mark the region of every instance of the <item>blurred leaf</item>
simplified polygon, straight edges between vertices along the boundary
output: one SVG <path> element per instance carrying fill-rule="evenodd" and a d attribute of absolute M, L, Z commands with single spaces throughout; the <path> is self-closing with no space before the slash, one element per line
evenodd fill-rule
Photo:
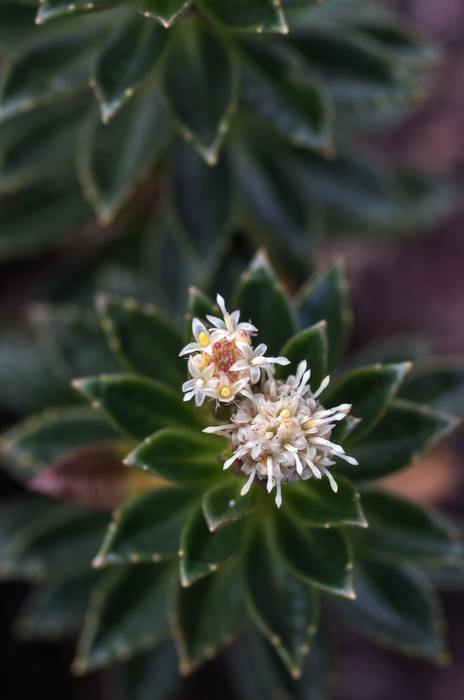
<path fill-rule="evenodd" d="M 86 2 L 86 0 L 74 0 L 70 3 L 69 0 L 44 0 L 39 6 L 36 23 L 41 24 L 50 20 L 68 16 L 70 15 L 98 11 L 113 7 L 119 4 L 122 0 L 95 0 L 91 3 Z"/>
<path fill-rule="evenodd" d="M 229 128 L 230 119 L 236 103 L 237 83 L 233 58 L 226 43 L 222 41 L 205 26 L 198 23 L 191 23 L 180 27 L 171 42 L 165 59 L 163 63 L 162 82 L 165 97 L 176 118 L 182 136 L 194 146 L 209 165 L 216 165 L 220 147 Z"/>
<path fill-rule="evenodd" d="M 348 284 L 344 267 L 339 263 L 335 263 L 324 269 L 301 290 L 299 297 L 299 312 L 301 327 L 306 328 L 324 320 L 327 322 L 328 351 L 328 370 L 331 371 L 340 360 L 345 350 L 350 334 L 352 322 L 352 317 L 348 293 Z"/>
<path fill-rule="evenodd" d="M 286 665 L 289 672 L 294 678 L 299 678 L 302 673 L 305 659 L 310 650 L 310 646 L 317 629 L 317 600 L 314 588 L 292 575 L 287 568 L 286 564 L 280 557 L 273 540 L 262 530 L 256 529 L 248 542 L 244 563 L 244 570 L 243 574 L 245 602 L 249 615 L 258 627 L 271 643 Z"/>
<path fill-rule="evenodd" d="M 363 441 L 350 449 L 350 455 L 358 460 L 358 465 L 353 465 L 337 460 L 337 470 L 355 480 L 367 480 L 376 479 L 400 470 L 407 466 L 451 432 L 459 425 L 459 421 L 450 416 L 433 411 L 427 407 L 401 400 L 393 400 L 381 421 Z"/>
<path fill-rule="evenodd" d="M 348 361 L 344 362 L 344 367 L 350 369 L 378 363 L 385 364 L 410 362 L 417 363 L 422 363 L 426 359 L 430 352 L 429 344 L 426 340 L 418 336 L 404 336 L 391 339 L 380 340 L 373 343 L 362 349 L 354 354 L 349 356 Z M 398 392 L 402 396 L 405 387 L 415 372 L 413 369 L 413 372 L 407 376 L 406 380 Z"/>
<path fill-rule="evenodd" d="M 222 465 L 217 456 L 226 448 L 226 443 L 222 438 L 197 432 L 175 429 L 166 429 L 158 432 L 135 449 L 126 459 L 126 463 L 137 468 L 146 470 L 179 485 L 188 484 L 192 485 L 216 478 L 221 474 Z"/>
<path fill-rule="evenodd" d="M 240 310 L 242 319 L 246 321 L 250 320 L 259 330 L 256 343 L 266 343 L 270 355 L 276 354 L 289 338 L 295 333 L 296 327 L 295 313 L 287 295 L 282 287 L 275 277 L 264 252 L 259 252 L 252 261 L 249 268 L 242 276 L 236 290 L 233 302 L 234 306 Z"/>
<path fill-rule="evenodd" d="M 355 587 L 358 597 L 352 601 L 336 600 L 336 605 L 348 618 L 351 624 L 373 641 L 396 650 L 409 656 L 420 656 L 442 664 L 447 660 L 442 637 L 443 623 L 440 612 L 440 607 L 433 590 L 425 576 L 413 568 L 395 566 L 377 561 L 357 558 L 355 564 Z"/>
<path fill-rule="evenodd" d="M 139 655 L 131 661 L 121 664 L 114 669 L 109 683 L 111 696 L 118 700 L 166 700 L 179 682 L 177 667 L 177 657 L 172 643 L 168 642 L 152 652 Z"/>
<path fill-rule="evenodd" d="M 210 18 L 231 29 L 253 32 L 273 32 L 285 34 L 288 30 L 281 7 L 271 0 L 249 0 L 245 3 L 240 0 L 223 0 L 219 3 L 215 0 L 197 0 L 200 9 Z"/>
<path fill-rule="evenodd" d="M 344 525 L 366 527 L 367 523 L 360 504 L 359 494 L 354 488 L 349 480 L 338 475 L 333 474 L 338 486 L 337 494 L 332 491 L 329 480 L 324 478 L 319 480 L 314 478 L 295 484 L 290 484 L 286 487 L 284 496 L 288 509 L 294 511 L 302 523 L 314 527 L 335 527 Z"/>
<path fill-rule="evenodd" d="M 163 427 L 178 426 L 199 427 L 195 413 L 183 403 L 179 395 L 166 385 L 151 379 L 130 374 L 117 374 L 76 380 L 72 384 L 91 404 L 93 408 L 100 411 L 117 430 L 136 439 L 143 439 Z"/>
<path fill-rule="evenodd" d="M 109 345 L 124 368 L 164 382 L 179 390 L 186 376 L 186 361 L 178 356 L 182 346 L 182 339 L 176 328 L 152 305 L 142 305 L 131 299 L 120 299 L 111 296 L 99 295 L 97 299 L 97 307 L 100 313 L 102 326 L 107 335 Z"/>
<path fill-rule="evenodd" d="M 245 517 L 254 512 L 258 506 L 259 500 L 259 490 L 252 487 L 248 493 L 243 496 L 240 493 L 243 483 L 235 477 L 228 480 L 222 480 L 216 485 L 204 493 L 203 500 L 203 513 L 210 531 L 213 532 L 227 524 Z"/>
<path fill-rule="evenodd" d="M 291 364 L 287 366 L 277 366 L 276 371 L 276 378 L 283 379 L 292 374 L 296 374 L 299 363 L 305 360 L 309 369 L 311 369 L 311 379 L 310 384 L 314 390 L 319 387 L 327 372 L 327 354 L 328 350 L 327 325 L 325 321 L 320 322 L 302 331 L 290 338 L 280 351 L 280 354 L 290 360 Z"/>
<path fill-rule="evenodd" d="M 98 57 L 95 69 L 95 91 L 100 104 L 103 122 L 108 122 L 133 95 L 135 91 L 157 64 L 163 52 L 167 38 L 167 32 L 160 26 L 146 21 L 141 16 L 131 16 L 128 20 L 103 48 Z"/>
<path fill-rule="evenodd" d="M 97 112 L 91 113 L 81 138 L 78 153 L 78 172 L 86 199 L 93 204 L 101 225 L 107 225 L 112 222 L 125 202 L 132 194 L 135 186 L 140 178 L 150 172 L 150 168 L 160 155 L 165 144 L 168 126 L 165 111 L 157 91 L 148 88 L 139 94 L 119 113 L 107 124 L 102 124 Z"/>
<path fill-rule="evenodd" d="M 136 654 L 154 647 L 168 636 L 167 615 L 167 597 L 173 572 L 171 564 L 142 564 L 138 566 L 119 567 L 108 574 L 94 593 L 91 600 L 91 606 L 78 645 L 78 651 L 72 667 L 74 673 L 80 674 L 112 664 L 116 661 L 125 662 Z"/>
<path fill-rule="evenodd" d="M 459 361 L 455 362 L 446 361 L 434 363 L 430 361 L 425 365 L 414 370 L 401 389 L 400 394 L 402 398 L 424 404 L 430 404 L 435 410 L 444 411 L 464 419 L 464 363 Z"/>
<path fill-rule="evenodd" d="M 243 605 L 240 590 L 240 579 L 236 561 L 225 564 L 219 571 L 187 588 L 178 587 L 171 618 L 172 634 L 175 640 L 180 660 L 180 672 L 184 675 L 190 673 L 203 663 L 217 655 L 223 646 L 231 643 L 241 626 L 244 615 Z"/>
<path fill-rule="evenodd" d="M 170 27 L 188 8 L 191 4 L 191 0 L 139 0 L 139 11 L 146 17 L 152 18 L 158 21 L 166 28 Z"/>
<path fill-rule="evenodd" d="M 178 558 L 180 535 L 190 510 L 200 497 L 200 492 L 190 486 L 186 488 L 159 488 L 137 496 L 126 503 L 113 515 L 113 523 L 110 527 L 95 561 L 94 565 L 120 564 L 126 562 L 136 563 L 149 561 L 156 562 L 169 558 Z"/>

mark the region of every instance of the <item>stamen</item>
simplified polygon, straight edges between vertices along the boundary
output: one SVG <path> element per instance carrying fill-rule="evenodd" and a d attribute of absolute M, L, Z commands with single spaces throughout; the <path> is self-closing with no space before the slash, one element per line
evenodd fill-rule
<path fill-rule="evenodd" d="M 207 334 L 205 331 L 201 331 L 198 337 L 198 339 L 201 345 L 205 347 L 206 346 L 207 346 L 209 341 L 208 338 Z"/>
<path fill-rule="evenodd" d="M 227 398 L 230 397 L 231 394 L 231 390 L 227 387 L 223 387 L 220 393 L 223 398 Z"/>

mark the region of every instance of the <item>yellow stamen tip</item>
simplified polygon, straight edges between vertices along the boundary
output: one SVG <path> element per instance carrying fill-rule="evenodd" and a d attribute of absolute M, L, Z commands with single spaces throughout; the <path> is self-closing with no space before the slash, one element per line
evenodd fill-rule
<path fill-rule="evenodd" d="M 224 398 L 228 398 L 231 394 L 231 392 L 229 388 L 227 387 L 223 387 L 220 392 L 222 397 Z"/>
<path fill-rule="evenodd" d="M 207 346 L 209 341 L 208 342 L 208 337 L 205 331 L 201 331 L 198 337 L 199 341 L 202 346 Z"/>
<path fill-rule="evenodd" d="M 280 418 L 285 419 L 289 418 L 290 414 L 290 411 L 287 409 L 285 409 L 281 411 L 279 415 Z"/>

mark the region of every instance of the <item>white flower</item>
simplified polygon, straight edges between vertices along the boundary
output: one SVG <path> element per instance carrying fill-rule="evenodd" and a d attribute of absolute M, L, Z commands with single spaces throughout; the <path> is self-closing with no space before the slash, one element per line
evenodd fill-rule
<path fill-rule="evenodd" d="M 217 294 L 217 303 L 223 315 L 223 319 L 208 315 L 207 318 L 213 325 L 217 329 L 215 339 L 224 337 L 231 341 L 249 344 L 251 343 L 250 333 L 257 333 L 257 328 L 250 323 L 243 322 L 239 323 L 240 311 L 236 310 L 230 315 L 225 306 L 225 302 L 222 296 Z"/>
<path fill-rule="evenodd" d="M 241 492 L 245 496 L 255 479 L 266 480 L 268 493 L 276 487 L 276 503 L 279 508 L 282 501 L 281 490 L 282 483 L 313 478 L 321 479 L 324 474 L 329 480 L 333 491 L 337 492 L 337 484 L 327 468 L 335 464 L 330 457 L 338 456 L 353 464 L 357 464 L 356 460 L 346 455 L 342 447 L 329 440 L 335 422 L 343 419 L 352 407 L 347 403 L 325 410 L 316 399 L 330 379 L 325 379 L 320 388 L 314 394 L 308 384 L 310 373 L 304 360 L 298 367 L 297 374 L 289 377 L 286 381 L 270 379 L 264 382 L 260 392 L 253 393 L 246 389 L 242 390 L 243 396 L 232 413 L 230 424 L 207 428 L 204 432 L 224 435 L 231 440 L 233 453 L 231 458 L 224 463 L 225 470 L 235 462 L 239 464 L 241 471 L 250 476 Z"/>
<path fill-rule="evenodd" d="M 188 401 L 195 396 L 195 403 L 198 407 L 202 405 L 207 395 L 206 390 L 209 386 L 214 372 L 214 365 L 208 364 L 205 358 L 202 354 L 197 354 L 189 357 L 188 364 L 188 368 L 192 379 L 185 382 L 182 386 L 182 391 L 187 392 L 184 396 L 184 401 Z"/>
<path fill-rule="evenodd" d="M 195 340 L 195 341 L 188 344 L 183 348 L 179 354 L 181 356 L 195 352 L 202 352 L 211 353 L 211 347 L 212 339 L 210 331 L 206 327 L 198 318 L 194 318 L 192 322 L 192 330 Z"/>
<path fill-rule="evenodd" d="M 264 344 L 259 344 L 256 349 L 250 346 L 241 347 L 243 358 L 237 361 L 231 368 L 232 371 L 245 371 L 249 372 L 251 384 L 257 384 L 261 377 L 261 370 L 265 371 L 269 379 L 273 378 L 274 364 L 287 365 L 291 362 L 286 358 L 281 356 L 277 357 L 265 357 L 264 354 L 268 347 Z"/>

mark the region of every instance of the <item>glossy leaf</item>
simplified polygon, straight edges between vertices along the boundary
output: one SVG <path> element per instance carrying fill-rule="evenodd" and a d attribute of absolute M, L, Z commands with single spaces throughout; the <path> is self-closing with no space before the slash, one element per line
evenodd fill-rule
<path fill-rule="evenodd" d="M 419 368 L 413 372 L 401 389 L 400 396 L 408 400 L 431 405 L 434 409 L 464 418 L 464 366 L 461 362 L 447 363 L 431 363 Z"/>
<path fill-rule="evenodd" d="M 244 521 L 240 520 L 230 523 L 216 531 L 211 532 L 205 520 L 201 505 L 190 516 L 182 531 L 180 546 L 180 566 L 181 582 L 184 587 L 190 586 L 200 579 L 216 571 L 239 548 L 242 536 Z"/>
<path fill-rule="evenodd" d="M 179 30 L 171 42 L 163 65 L 162 82 L 165 97 L 176 118 L 180 131 L 185 139 L 193 145 L 211 166 L 217 163 L 219 149 L 228 130 L 231 114 L 235 108 L 237 85 L 233 60 L 226 43 L 200 24 L 190 23 Z"/>
<path fill-rule="evenodd" d="M 165 559 L 177 557 L 181 532 L 190 511 L 202 494 L 191 487 L 187 488 L 172 488 L 159 488 L 137 496 L 126 503 L 113 515 L 113 522 L 108 531 L 94 564 L 99 566 L 128 562 L 135 563 L 152 561 L 157 562 Z"/>
<path fill-rule="evenodd" d="M 213 259 L 223 238 L 231 213 L 231 203 L 232 187 L 230 167 L 225 152 L 221 157 L 217 165 L 212 169 L 186 142 L 181 142 L 177 150 L 174 166 L 172 187 L 176 214 L 196 254 L 207 260 Z"/>
<path fill-rule="evenodd" d="M 234 299 L 233 306 L 241 310 L 241 318 L 245 321 L 250 320 L 259 329 L 255 343 L 266 343 L 269 355 L 276 354 L 285 343 L 289 337 L 293 335 L 296 329 L 296 322 L 293 309 L 287 295 L 275 277 L 264 252 L 260 252 L 256 255 L 249 268 L 243 275 L 238 285 Z"/>
<path fill-rule="evenodd" d="M 167 39 L 167 33 L 159 25 L 147 22 L 142 17 L 132 16 L 122 27 L 119 31 L 99 53 L 94 75 L 96 95 L 99 101 L 103 121 L 108 122 L 133 95 L 137 88 L 155 67 L 162 55 Z"/>
<path fill-rule="evenodd" d="M 0 440 L 0 452 L 2 459 L 16 469 L 15 474 L 22 480 L 26 480 L 44 468 L 52 461 L 78 446 L 99 443 L 103 441 L 113 440 L 116 436 L 114 431 L 95 411 L 85 406 L 75 406 L 60 408 L 49 408 L 41 414 L 32 416 L 3 434 Z"/>
<path fill-rule="evenodd" d="M 192 410 L 183 403 L 179 395 L 167 386 L 157 381 L 129 374 L 108 375 L 98 377 L 75 380 L 72 385 L 92 404 L 92 408 L 100 411 L 117 430 L 136 439 L 143 439 L 161 428 L 173 426 L 185 426 L 198 427 L 198 423 L 195 415 Z"/>
<path fill-rule="evenodd" d="M 327 325 L 324 320 L 312 326 L 308 328 L 289 339 L 287 343 L 281 349 L 279 354 L 290 360 L 291 364 L 287 366 L 277 366 L 276 373 L 276 378 L 284 379 L 291 374 L 296 374 L 298 365 L 301 361 L 306 360 L 307 367 L 311 369 L 310 385 L 315 392 L 327 374 L 327 354 L 328 350 L 327 329 Z"/>
<path fill-rule="evenodd" d="M 328 370 L 331 371 L 341 358 L 348 342 L 352 323 L 352 316 L 348 296 L 348 286 L 345 271 L 341 264 L 336 263 L 323 270 L 302 290 L 299 300 L 299 312 L 301 325 L 305 328 L 323 320 L 327 321 L 328 351 Z"/>
<path fill-rule="evenodd" d="M 358 460 L 358 465 L 350 465 L 337 461 L 337 470 L 355 480 L 367 480 L 376 479 L 400 470 L 407 466 L 451 432 L 459 425 L 458 419 L 431 410 L 425 407 L 401 400 L 394 400 L 379 423 L 365 439 L 362 443 L 351 448 L 349 454 Z"/>
<path fill-rule="evenodd" d="M 370 527 L 365 532 L 355 533 L 354 542 L 356 547 L 374 557 L 386 557 L 393 560 L 404 559 L 420 563 L 440 566 L 447 565 L 456 565 L 464 561 L 464 552 L 459 531 L 442 515 L 428 508 L 386 492 L 371 490 L 362 490 L 362 507 Z"/>
<path fill-rule="evenodd" d="M 396 566 L 367 559 L 357 559 L 355 566 L 355 586 L 358 597 L 353 601 L 343 601 L 337 598 L 337 606 L 357 629 L 375 642 L 394 649 L 409 656 L 420 656 L 441 663 L 447 661 L 442 636 L 443 623 L 440 613 L 440 608 L 431 586 L 426 577 L 415 569 Z"/>
<path fill-rule="evenodd" d="M 186 376 L 186 361 L 178 356 L 182 346 L 182 338 L 176 329 L 162 313 L 153 305 L 143 305 L 132 299 L 121 300 L 115 297 L 99 295 L 97 301 L 102 326 L 108 338 L 109 345 L 124 368 L 164 382 L 179 390 Z"/>
<path fill-rule="evenodd" d="M 199 432 L 185 431 L 178 429 L 166 429 L 159 432 L 152 437 L 146 440 L 128 456 L 126 462 L 130 465 L 148 471 L 177 484 L 192 484 L 217 478 L 221 473 L 222 466 L 217 456 L 226 448 L 226 442 L 217 436 L 205 435 Z"/>
<path fill-rule="evenodd" d="M 259 490 L 256 488 L 251 488 L 249 492 L 243 496 L 239 494 L 244 483 L 235 478 L 221 481 L 206 492 L 203 497 L 203 513 L 210 531 L 213 532 L 223 526 L 247 516 L 255 511 L 258 505 L 259 499 Z"/>
<path fill-rule="evenodd" d="M 343 403 L 348 403 L 352 405 L 350 415 L 362 420 L 353 430 L 346 440 L 349 445 L 356 443 L 372 430 L 382 417 L 408 371 L 412 368 L 410 363 L 383 366 L 379 365 L 354 370 L 344 375 L 336 382 L 328 387 L 321 396 L 321 404 L 328 406 L 336 406 Z"/>
<path fill-rule="evenodd" d="M 295 513 L 304 524 L 313 527 L 335 527 L 345 525 L 349 526 L 366 527 L 367 523 L 360 502 L 359 494 L 348 479 L 335 474 L 333 474 L 338 486 L 337 494 L 332 491 L 329 480 L 325 478 L 319 480 L 314 478 L 286 486 L 284 496 L 287 507 Z"/>
<path fill-rule="evenodd" d="M 160 155 L 165 144 L 168 126 L 165 111 L 157 91 L 147 88 L 133 99 L 129 105 L 112 119 L 109 124 L 102 124 L 97 112 L 91 114 L 81 137 L 78 154 L 78 171 L 85 197 L 94 207 L 100 222 L 104 225 L 110 224 L 119 212 L 124 203 L 131 195 L 138 181 L 149 172 L 152 165 Z"/>
<path fill-rule="evenodd" d="M 347 542 L 343 534 L 336 528 L 329 529 L 311 528 L 290 516 L 289 512 L 276 512 L 275 517 L 276 540 L 283 559 L 293 574 L 307 583 L 337 595 L 349 597 L 353 597 L 352 568 L 351 556 Z"/>
<path fill-rule="evenodd" d="M 179 586 L 172 611 L 171 626 L 180 659 L 180 672 L 184 675 L 190 673 L 203 663 L 218 654 L 222 647 L 231 643 L 241 626 L 244 615 L 240 586 L 240 579 L 236 561 L 225 564 L 219 571 L 187 588 Z"/>
<path fill-rule="evenodd" d="M 249 0 L 245 3 L 238 0 L 223 0 L 219 3 L 214 0 L 198 0 L 199 7 L 207 16 L 231 29 L 252 32 L 266 32 L 287 33 L 288 30 L 281 7 L 270 0 Z"/>
<path fill-rule="evenodd" d="M 261 529 L 256 529 L 248 543 L 243 565 L 243 575 L 245 602 L 249 615 L 272 644 L 286 665 L 291 675 L 295 678 L 301 677 L 305 658 L 309 652 L 311 643 L 317 629 L 317 601 L 314 588 L 294 576 L 289 570 L 277 551 L 274 541 Z"/>
<path fill-rule="evenodd" d="M 109 665 L 117 661 L 126 661 L 139 652 L 153 648 L 168 635 L 167 616 L 167 597 L 172 578 L 172 567 L 168 564 L 142 564 L 138 566 L 122 567 L 110 572 L 95 592 L 82 634 L 78 643 L 78 652 L 73 664 L 73 672 L 80 674 Z"/>
<path fill-rule="evenodd" d="M 36 23 L 41 24 L 50 20 L 68 16 L 70 15 L 98 11 L 113 7 L 119 4 L 122 0 L 94 0 L 90 4 L 84 0 L 73 0 L 73 3 L 68 0 L 45 0 L 40 4 L 37 16 Z"/>

